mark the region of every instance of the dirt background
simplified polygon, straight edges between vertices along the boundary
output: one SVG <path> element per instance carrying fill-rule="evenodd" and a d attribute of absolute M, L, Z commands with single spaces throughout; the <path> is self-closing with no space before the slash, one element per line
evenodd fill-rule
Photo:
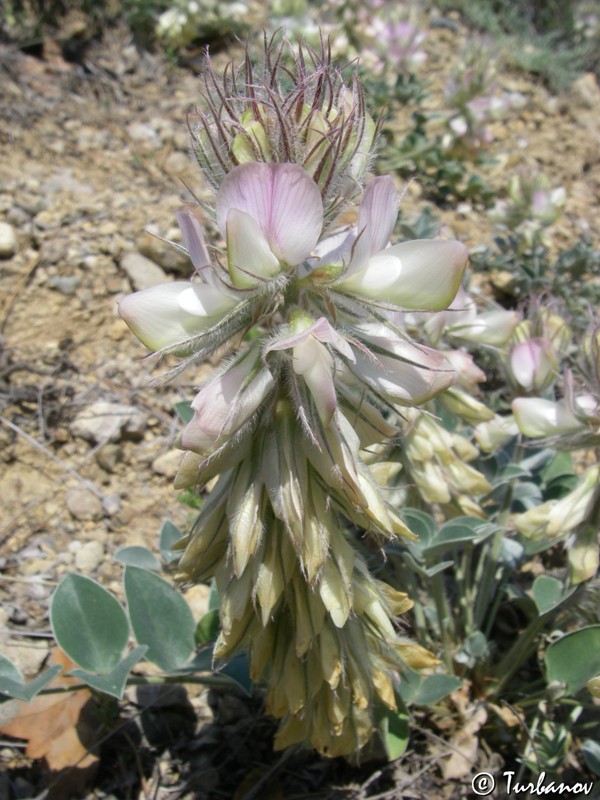
<path fill-rule="evenodd" d="M 148 232 L 177 241 L 174 211 L 207 191 L 190 156 L 185 114 L 198 98 L 199 82 L 193 67 L 183 69 L 135 48 L 126 31 L 113 30 L 101 43 L 90 42 L 67 62 L 59 42 L 48 40 L 36 55 L 0 46 L 0 329 L 0 650 L 29 675 L 35 674 L 50 651 L 48 599 L 60 578 L 75 569 L 120 594 L 121 569 L 111 556 L 123 545 L 143 544 L 156 551 L 158 530 L 165 517 L 184 528 L 194 516 L 171 486 L 181 454 L 172 447 L 179 428 L 173 404 L 191 398 L 206 372 L 185 373 L 165 387 L 147 386 L 156 369 L 144 359 L 146 353 L 117 315 L 117 301 L 132 290 L 191 274 L 187 258 Z M 207 693 L 195 689 L 128 693 L 128 718 L 106 742 L 89 797 L 303 798 L 462 797 L 465 787 L 444 785 L 437 764 L 446 751 L 416 726 L 413 753 L 398 764 L 354 767 L 297 753 L 284 757 L 270 753 L 271 722 L 260 715 L 260 701 Z M 593 75 L 584 75 L 565 93 L 556 97 L 528 77 L 503 70 L 498 88 L 524 94 L 525 106 L 491 127 L 496 138 L 489 151 L 496 161 L 485 175 L 498 188 L 506 187 L 513 170 L 525 165 L 539 169 L 568 193 L 566 207 L 552 234 L 558 248 L 585 237 L 598 244 L 600 180 L 600 89 Z M 54 781 L 17 747 L 0 742 L 0 795 L 11 798 L 36 797 Z M 432 104 L 438 102 L 449 67 L 471 34 L 454 19 L 451 27 L 431 29 L 425 45 Z M 491 241 L 492 227 L 485 210 L 464 207 L 436 211 L 449 231 L 472 248 Z M 408 214 L 423 208 L 417 174 L 404 199 Z M 187 595 L 198 617 L 206 610 L 207 590 L 199 586 Z M 399 131 L 407 128 L 408 117 L 392 121 Z M 490 754 L 480 753 L 477 762 L 489 765 Z"/>

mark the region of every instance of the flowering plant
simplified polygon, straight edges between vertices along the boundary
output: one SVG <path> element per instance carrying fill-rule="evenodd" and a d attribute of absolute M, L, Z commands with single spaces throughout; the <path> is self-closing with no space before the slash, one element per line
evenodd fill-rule
<path fill-rule="evenodd" d="M 155 28 L 157 38 L 172 48 L 184 48 L 202 38 L 238 33 L 246 27 L 246 19 L 248 12 L 248 4 L 243 0 L 171 0 L 168 6 L 158 17 Z"/>
<path fill-rule="evenodd" d="M 309 53 L 314 68 L 308 72 L 302 51 L 295 61 L 295 78 L 289 92 L 280 90 L 283 51 L 267 46 L 265 62 L 269 80 L 257 84 L 248 61 L 241 75 L 228 72 L 223 89 L 209 67 L 205 85 L 207 110 L 199 112 L 193 134 L 198 161 L 215 192 L 214 216 L 224 245 L 210 253 L 193 208 L 178 213 L 183 242 L 196 271 L 193 281 L 180 281 L 134 293 L 121 302 L 119 312 L 139 339 L 158 353 L 174 353 L 190 365 L 227 345 L 234 345 L 232 357 L 203 386 L 192 403 L 193 414 L 180 439 L 186 451 L 175 486 L 200 488 L 219 475 L 189 535 L 180 544 L 179 579 L 201 581 L 215 578 L 220 597 L 221 629 L 214 656 L 225 659 L 248 647 L 252 678 L 266 678 L 268 709 L 283 720 L 275 743 L 280 748 L 302 740 L 328 755 L 352 753 L 371 737 L 379 707 L 397 708 L 393 677 L 407 668 L 435 665 L 436 657 L 398 634 L 392 620 L 412 604 L 407 595 L 373 578 L 350 530 L 362 530 L 375 541 L 413 535 L 401 517 L 385 500 L 362 451 L 396 434 L 389 414 L 424 403 L 455 382 L 455 370 L 439 351 L 411 339 L 392 314 L 399 310 L 438 311 L 448 306 L 457 292 L 467 258 L 466 248 L 456 241 L 422 240 L 388 246 L 397 216 L 398 196 L 391 176 L 376 177 L 362 189 L 374 139 L 374 124 L 365 113 L 361 88 L 355 80 L 348 86 L 325 54 Z M 338 227 L 334 222 L 350 197 L 363 190 L 355 225 Z"/>

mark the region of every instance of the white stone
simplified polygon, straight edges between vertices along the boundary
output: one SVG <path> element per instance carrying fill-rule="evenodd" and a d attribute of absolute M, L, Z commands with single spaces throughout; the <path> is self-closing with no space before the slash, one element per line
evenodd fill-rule
<path fill-rule="evenodd" d="M 580 106 L 587 109 L 598 109 L 600 102 L 600 88 L 596 76 L 592 73 L 588 73 L 583 75 L 572 84 L 570 92 L 570 96 Z"/>
<path fill-rule="evenodd" d="M 170 479 L 175 477 L 179 469 L 183 455 L 181 451 L 177 450 L 173 450 L 162 454 L 153 460 L 152 465 L 152 470 L 156 473 Z"/>
<path fill-rule="evenodd" d="M 104 559 L 104 546 L 98 541 L 89 541 L 82 546 L 75 556 L 75 567 L 83 572 L 91 572 L 97 568 Z"/>
<path fill-rule="evenodd" d="M 13 257 L 17 251 L 18 245 L 16 233 L 12 225 L 5 222 L 0 222 L 0 258 L 7 259 Z"/>
<path fill-rule="evenodd" d="M 86 489 L 77 487 L 68 491 L 65 496 L 65 502 L 69 511 L 74 518 L 81 521 L 90 520 L 100 520 L 103 516 L 103 509 L 101 500 L 92 492 Z"/>
<path fill-rule="evenodd" d="M 162 141 L 156 130 L 149 124 L 142 122 L 134 122 L 129 124 L 126 129 L 128 134 L 133 141 L 148 145 L 154 148 L 160 148 L 162 145 Z"/>
<path fill-rule="evenodd" d="M 147 422 L 147 415 L 136 407 L 104 401 L 98 401 L 83 409 L 77 416 L 71 424 L 70 431 L 73 435 L 83 438 L 96 444 L 101 443 L 118 441 L 124 433 L 134 437 L 140 437 L 145 429 Z"/>
<path fill-rule="evenodd" d="M 167 276 L 163 269 L 153 261 L 134 250 L 124 254 L 120 263 L 122 268 L 129 278 L 134 289 L 139 290 L 145 289 L 158 285 L 167 281 Z"/>
<path fill-rule="evenodd" d="M 112 517 L 119 513 L 121 509 L 121 499 L 119 493 L 114 492 L 104 497 L 103 502 L 103 508 L 104 512 L 108 517 Z"/>

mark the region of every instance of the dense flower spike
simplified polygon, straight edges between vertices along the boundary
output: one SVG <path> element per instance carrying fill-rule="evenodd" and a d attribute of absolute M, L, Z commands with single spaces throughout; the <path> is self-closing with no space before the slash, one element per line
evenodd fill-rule
<path fill-rule="evenodd" d="M 235 166 L 249 162 L 292 163 L 302 166 L 313 179 L 322 196 L 326 222 L 331 222 L 337 214 L 359 191 L 370 160 L 377 126 L 366 111 L 363 90 L 355 74 L 347 82 L 342 73 L 332 62 L 329 46 L 322 42 L 319 53 L 308 46 L 294 46 L 265 36 L 262 69 L 253 65 L 249 53 L 240 68 L 229 64 L 220 78 L 214 71 L 207 54 L 203 79 L 203 107 L 190 115 L 189 122 L 194 151 L 203 173 L 213 189 L 218 190 L 226 176 Z"/>
<path fill-rule="evenodd" d="M 415 538 L 378 486 L 378 465 L 363 460 L 363 447 L 375 448 L 397 433 L 395 413 L 425 403 L 455 382 L 457 372 L 439 351 L 411 339 L 395 320 L 403 309 L 440 312 L 455 298 L 467 260 L 467 249 L 458 242 L 430 240 L 389 245 L 398 210 L 398 196 L 391 176 L 375 178 L 365 187 L 355 226 L 331 232 L 331 223 L 342 204 L 360 190 L 374 133 L 357 80 L 346 85 L 325 52 L 299 51 L 291 61 L 285 47 L 267 43 L 262 73 L 247 60 L 240 71 L 229 68 L 220 82 L 208 64 L 204 79 L 205 110 L 198 112 L 192 134 L 199 163 L 216 193 L 215 218 L 226 247 L 210 256 L 197 218 L 189 208 L 178 215 L 184 245 L 196 271 L 195 279 L 139 292 L 121 302 L 120 312 L 133 331 L 149 348 L 198 360 L 235 339 L 242 344 L 222 369 L 206 382 L 192 402 L 193 416 L 180 437 L 185 454 L 175 486 L 200 488 L 216 479 L 193 528 L 183 542 L 178 570 L 181 580 L 215 580 L 220 598 L 221 633 L 214 649 L 218 659 L 248 647 L 253 678 L 266 678 L 268 710 L 282 719 L 276 747 L 304 741 L 328 755 L 350 754 L 366 744 L 374 728 L 378 704 L 395 708 L 394 676 L 406 666 L 417 668 L 438 663 L 430 653 L 399 637 L 393 619 L 412 605 L 407 596 L 374 579 L 349 532 L 353 525 L 382 541 L 398 536 Z M 440 440 L 435 452 L 445 481 L 481 492 L 488 488 L 483 476 L 466 466 L 460 471 L 452 462 L 455 450 L 468 444 L 455 437 L 448 443 L 433 422 L 426 423 Z"/>

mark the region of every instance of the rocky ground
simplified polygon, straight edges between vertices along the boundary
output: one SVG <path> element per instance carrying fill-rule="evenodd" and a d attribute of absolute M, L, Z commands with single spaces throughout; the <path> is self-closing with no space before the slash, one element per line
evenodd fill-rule
<path fill-rule="evenodd" d="M 159 371 L 116 314 L 118 300 L 129 292 L 191 272 L 186 258 L 152 234 L 175 240 L 174 211 L 207 192 L 190 157 L 185 113 L 198 98 L 198 81 L 193 69 L 180 69 L 135 48 L 126 32 L 116 30 L 83 52 L 79 61 L 66 62 L 58 44 L 48 40 L 35 56 L 4 45 L 0 50 L 0 396 L 0 650 L 30 676 L 38 670 L 50 650 L 48 600 L 60 577 L 73 569 L 92 577 L 119 594 L 121 570 L 111 556 L 123 544 L 143 544 L 155 550 L 160 521 L 168 517 L 184 528 L 194 513 L 171 487 L 180 456 L 172 446 L 179 427 L 173 406 L 191 397 L 203 374 L 183 374 L 167 386 L 148 386 Z M 461 788 L 444 786 L 434 764 L 444 751 L 392 767 L 353 768 L 296 754 L 283 761 L 270 753 L 271 723 L 260 715 L 260 701 L 213 694 L 208 705 L 202 690 L 131 693 L 128 719 L 107 742 L 90 797 L 187 797 L 210 798 L 391 797 L 405 785 L 403 797 L 461 796 Z M 503 187 L 517 165 L 536 165 L 567 192 L 566 211 L 553 232 L 560 247 L 584 236 L 599 242 L 600 224 L 596 210 L 600 192 L 600 91 L 593 75 L 583 76 L 568 93 L 557 97 L 521 75 L 505 73 L 501 87 L 524 94 L 525 106 L 494 127 L 492 182 Z M 5 744 L 0 754 L 5 771 L 0 780 L 0 793 L 12 798 L 38 796 L 50 781 L 19 749 Z M 443 84 L 448 64 L 469 35 L 458 26 L 433 30 L 428 40 L 428 77 L 433 87 Z M 471 248 L 491 241 L 491 227 L 485 212 L 466 207 L 437 211 L 449 228 Z M 206 590 L 200 586 L 188 596 L 198 616 L 206 609 Z M 408 209 L 422 208 L 417 175 L 406 197 Z"/>

